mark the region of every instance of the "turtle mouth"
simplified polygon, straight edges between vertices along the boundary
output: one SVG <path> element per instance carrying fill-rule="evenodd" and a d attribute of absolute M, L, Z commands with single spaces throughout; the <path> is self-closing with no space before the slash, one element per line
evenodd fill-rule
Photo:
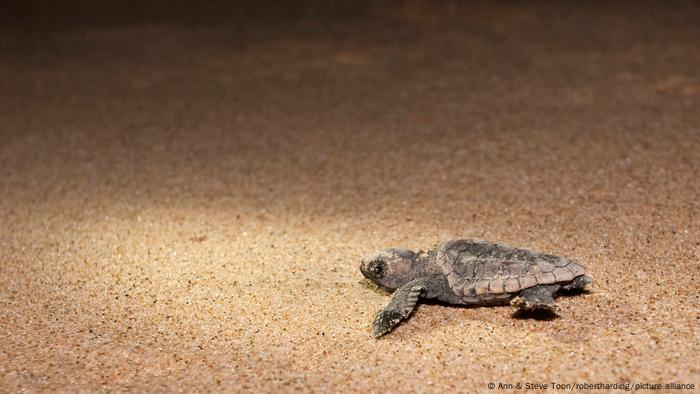
<path fill-rule="evenodd" d="M 363 260 L 362 261 L 360 266 L 360 270 L 365 278 L 371 280 L 371 278 L 368 272 L 368 265 L 367 261 Z"/>
<path fill-rule="evenodd" d="M 368 261 L 364 261 L 361 265 L 361 271 L 367 278 L 377 282 L 383 278 L 387 269 L 386 264 L 384 261 L 377 259 L 373 259 Z"/>

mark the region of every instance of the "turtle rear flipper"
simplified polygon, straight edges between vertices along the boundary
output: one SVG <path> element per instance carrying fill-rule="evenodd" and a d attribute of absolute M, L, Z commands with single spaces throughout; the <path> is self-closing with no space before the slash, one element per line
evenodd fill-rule
<path fill-rule="evenodd" d="M 389 304 L 382 310 L 377 313 L 373 323 L 373 336 L 377 338 L 392 330 L 399 322 L 407 318 L 415 308 L 418 300 L 425 287 L 417 280 L 406 284 L 395 291 Z"/>
<path fill-rule="evenodd" d="M 541 285 L 526 289 L 520 292 L 519 295 L 512 299 L 510 303 L 513 306 L 521 310 L 547 310 L 553 312 L 556 310 L 556 306 L 554 302 L 553 294 L 558 290 L 559 286 L 545 286 Z"/>

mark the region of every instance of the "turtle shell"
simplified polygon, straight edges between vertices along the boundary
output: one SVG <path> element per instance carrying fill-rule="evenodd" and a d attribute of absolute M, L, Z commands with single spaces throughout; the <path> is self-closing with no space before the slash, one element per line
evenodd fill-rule
<path fill-rule="evenodd" d="M 453 240 L 440 247 L 436 257 L 437 264 L 447 279 L 449 286 L 455 294 L 465 302 L 478 302 L 486 300 L 508 298 L 524 289 L 538 285 L 568 282 L 585 273 L 585 268 L 577 262 L 558 256 L 481 240 Z"/>

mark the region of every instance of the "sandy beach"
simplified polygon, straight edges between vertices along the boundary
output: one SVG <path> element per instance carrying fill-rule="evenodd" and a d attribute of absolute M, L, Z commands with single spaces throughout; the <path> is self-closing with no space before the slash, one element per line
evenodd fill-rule
<path fill-rule="evenodd" d="M 700 384 L 700 6 L 696 3 L 639 3 L 612 5 L 589 3 L 438 3 L 411 1 L 392 7 L 371 6 L 342 17 L 297 16 L 286 23 L 191 23 L 180 18 L 1 28 L 0 59 L 0 392 L 288 392 L 504 392 L 487 384 L 546 384 L 550 387 L 530 392 L 554 392 L 553 384 Z M 391 334 L 376 340 L 370 332 L 373 315 L 389 301 L 389 294 L 368 285 L 358 269 L 361 258 L 387 247 L 427 249 L 454 238 L 479 238 L 564 255 L 583 263 L 594 280 L 589 293 L 560 299 L 557 319 L 515 318 L 511 307 L 469 308 L 426 303 Z"/>

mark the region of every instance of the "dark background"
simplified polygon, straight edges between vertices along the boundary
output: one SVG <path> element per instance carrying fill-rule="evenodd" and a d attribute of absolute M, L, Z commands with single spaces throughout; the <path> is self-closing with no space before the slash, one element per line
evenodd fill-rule
<path fill-rule="evenodd" d="M 110 0 L 98 2 L 74 0 L 60 1 L 56 0 L 39 0 L 30 2 L 2 1 L 2 22 L 18 26 L 25 25 L 52 27 L 67 27 L 71 25 L 96 25 L 133 23 L 173 22 L 191 24 L 208 24 L 220 22 L 237 22 L 242 23 L 265 22 L 287 23 L 302 18 L 336 19 L 361 16 L 371 8 L 391 7 L 391 2 L 373 1 L 338 1 L 332 2 L 301 0 L 279 1 L 211 1 L 207 2 L 193 1 L 120 1 Z"/>

